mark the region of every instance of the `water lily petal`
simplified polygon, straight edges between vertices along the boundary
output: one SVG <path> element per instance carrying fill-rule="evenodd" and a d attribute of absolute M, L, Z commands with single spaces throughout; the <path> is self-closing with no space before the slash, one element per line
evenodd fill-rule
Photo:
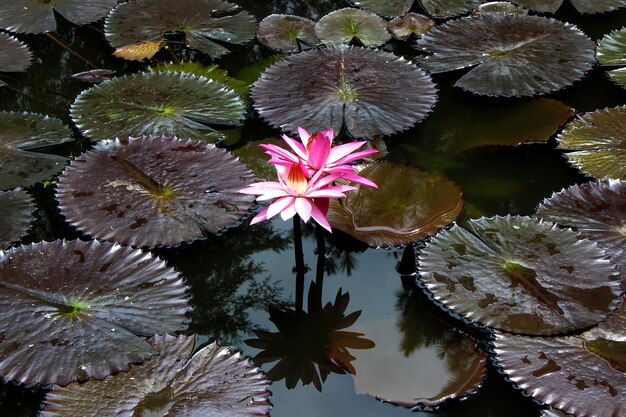
<path fill-rule="evenodd" d="M 268 207 L 266 207 L 254 217 L 250 223 L 252 225 L 253 225 L 262 221 L 268 220 L 267 219 L 267 215 Z"/>
<path fill-rule="evenodd" d="M 296 215 L 295 202 L 296 199 L 293 199 L 292 203 L 287 207 L 281 211 L 280 215 L 283 220 L 287 220 L 295 216 Z"/>
<path fill-rule="evenodd" d="M 311 201 L 306 198 L 295 198 L 295 207 L 296 211 L 300 216 L 305 223 L 310 219 L 313 205 Z"/>
<path fill-rule="evenodd" d="M 342 164 L 346 164 L 353 161 L 364 158 L 368 157 L 371 155 L 378 153 L 379 151 L 375 149 L 369 149 L 362 151 L 358 152 L 348 155 L 335 163 L 339 165 Z"/>
<path fill-rule="evenodd" d="M 319 190 L 308 192 L 306 193 L 306 197 L 309 198 L 344 198 L 345 194 L 341 191 L 337 190 L 326 189 L 322 189 L 324 190 Z"/>
<path fill-rule="evenodd" d="M 332 229 L 325 216 L 319 208 L 314 204 L 312 204 L 311 209 L 311 216 L 317 223 L 328 231 L 332 233 Z"/>
<path fill-rule="evenodd" d="M 304 145 L 305 148 L 307 144 L 310 137 L 310 135 L 304 128 L 300 127 L 298 127 L 297 130 L 303 145 Z"/>
<path fill-rule="evenodd" d="M 268 206 L 267 215 L 268 219 L 273 217 L 280 212 L 290 205 L 294 201 L 294 197 L 290 196 L 286 196 L 278 199 L 272 203 Z"/>
<path fill-rule="evenodd" d="M 306 160 L 307 159 L 306 148 L 302 144 L 291 138 L 285 135 L 282 135 L 282 138 L 285 143 L 287 143 L 297 155 L 299 157 L 302 159 Z"/>
<path fill-rule="evenodd" d="M 346 174 L 341 178 L 348 181 L 374 188 L 378 188 L 377 184 L 368 179 L 355 174 Z"/>
<path fill-rule="evenodd" d="M 267 154 L 274 158 L 278 157 L 278 160 L 282 158 L 293 163 L 297 163 L 299 160 L 297 156 L 285 149 L 276 145 L 270 144 L 260 144 L 259 146 L 265 150 Z"/>
<path fill-rule="evenodd" d="M 333 148 L 330 153 L 328 160 L 329 163 L 337 163 L 341 159 L 345 157 L 358 149 L 364 145 L 367 141 L 360 141 L 358 142 L 353 142 L 340 145 Z"/>
<path fill-rule="evenodd" d="M 332 139 L 325 135 L 319 133 L 310 138 L 307 145 L 309 165 L 314 169 L 321 169 L 325 167 L 327 163 L 331 149 L 331 143 Z"/>

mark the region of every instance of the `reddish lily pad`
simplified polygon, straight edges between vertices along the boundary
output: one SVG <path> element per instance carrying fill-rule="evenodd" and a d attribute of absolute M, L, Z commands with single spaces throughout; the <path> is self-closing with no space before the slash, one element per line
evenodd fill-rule
<path fill-rule="evenodd" d="M 0 28 L 19 33 L 37 33 L 50 32 L 56 30 L 55 11 L 74 24 L 81 25 L 96 21 L 106 16 L 116 4 L 118 0 L 43 0 L 12 0 L 0 2 Z"/>
<path fill-rule="evenodd" d="M 73 381 L 85 381 L 89 379 L 101 379 L 113 373 L 128 370 L 129 363 L 140 362 L 155 353 L 153 348 L 138 336 L 184 330 L 185 313 L 189 308 L 185 288 L 179 275 L 160 260 L 147 253 L 117 244 L 76 241 L 45 242 L 14 248 L 0 254 L 0 373 L 5 379 L 29 384 L 33 383 L 65 385 Z"/>
<path fill-rule="evenodd" d="M 26 45 L 15 38 L 14 37 L 4 33 L 0 33 L 0 72 L 20 72 L 26 70 L 30 65 L 32 58 L 32 54 Z M 7 84 L 1 80 L 0 80 L 0 87 Z"/>
<path fill-rule="evenodd" d="M 573 122 L 568 125 L 561 134 L 557 137 L 559 148 L 574 151 L 566 153 L 569 162 L 588 175 L 598 179 L 612 178 L 617 179 L 626 179 L 626 105 L 614 108 L 602 109 L 581 115 Z"/>
<path fill-rule="evenodd" d="M 118 141 L 103 142 L 73 161 L 59 178 L 57 194 L 61 211 L 68 221 L 80 230 L 96 238 L 115 241 L 135 246 L 153 247 L 158 245 L 169 246 L 203 237 L 205 231 L 216 233 L 236 223 L 251 208 L 254 198 L 237 192 L 254 179 L 247 167 L 234 158 L 226 151 L 207 144 L 174 138 L 145 136 L 135 139 L 130 139 L 125 143 Z"/>
<path fill-rule="evenodd" d="M 133 366 L 130 370 L 110 377 L 103 381 L 92 381 L 82 384 L 72 384 L 65 387 L 56 387 L 47 396 L 42 417 L 69 417 L 95 415 L 127 417 L 138 416 L 188 416 L 252 417 L 268 415 L 271 406 L 269 402 L 269 383 L 258 369 L 239 353 L 232 353 L 226 348 L 213 343 L 194 353 L 194 336 L 153 336 L 148 342 L 159 354 L 141 365 Z"/>
<path fill-rule="evenodd" d="M 430 78 L 424 71 L 389 53 L 363 48 L 339 46 L 299 53 L 271 66 L 255 84 L 251 96 L 258 113 L 273 125 L 295 133 L 299 126 L 314 132 L 333 128 L 338 134 L 343 128 L 353 137 L 370 137 L 380 134 L 390 134 L 403 130 L 424 119 L 436 101 L 436 89 Z"/>
<path fill-rule="evenodd" d="M 610 316 L 607 321 L 578 336 L 569 336 L 546 339 L 510 335 L 497 332 L 495 343 L 496 358 L 511 380 L 531 396 L 555 408 L 576 416 L 613 417 L 623 415 L 626 398 L 626 362 L 624 354 L 626 350 L 626 297 L 622 297 L 622 303 L 616 312 Z"/>
<path fill-rule="evenodd" d="M 0 191 L 0 250 L 9 247 L 12 242 L 16 242 L 28 231 L 32 218 L 32 214 L 35 209 L 34 203 L 29 194 L 22 190 L 19 189 L 5 192 Z"/>
<path fill-rule="evenodd" d="M 268 47 L 275 50 L 290 52 L 299 51 L 301 47 L 301 43 L 311 46 L 317 45 L 319 41 L 315 34 L 315 21 L 298 16 L 279 14 L 273 14 L 263 19 L 259 24 L 256 32 L 259 42 Z"/>
<path fill-rule="evenodd" d="M 594 241 L 580 240 L 580 236 L 569 229 L 560 229 L 553 223 L 527 217 L 514 216 L 496 217 L 469 221 L 467 230 L 457 225 L 439 234 L 428 243 L 419 258 L 419 269 L 422 279 L 429 291 L 448 308 L 472 321 L 511 332 L 538 335 L 555 334 L 591 326 L 604 319 L 617 304 L 620 287 L 620 281 L 614 265 L 605 257 L 605 253 Z"/>
<path fill-rule="evenodd" d="M 622 66 L 626 65 L 626 28 L 620 29 L 622 30 L 614 31 L 606 35 L 599 41 L 597 55 L 600 65 Z M 626 87 L 626 67 L 615 70 L 608 71 L 609 76 L 617 83 L 625 87 Z"/>
<path fill-rule="evenodd" d="M 421 240 L 453 222 L 463 210 L 462 192 L 458 186 L 445 178 L 436 174 L 426 173 L 411 167 L 383 162 L 364 169 L 358 174 L 375 182 L 379 188 L 360 187 L 341 200 L 331 200 L 331 207 L 327 217 L 332 227 L 343 231 L 375 247 L 398 246 Z"/>
<path fill-rule="evenodd" d="M 408 13 L 404 16 L 395 18 L 388 23 L 388 30 L 396 39 L 407 40 L 412 35 L 418 38 L 436 26 L 436 22 L 426 16 L 415 13 Z"/>
<path fill-rule="evenodd" d="M 552 19 L 536 16 L 497 13 L 499 14 L 480 14 L 448 22 L 430 31 L 418 41 L 418 45 L 433 54 L 420 60 L 423 66 L 433 73 L 451 71 L 469 67 L 474 67 L 457 81 L 455 85 L 474 93 L 493 96 L 529 96 L 548 93 L 565 87 L 582 78 L 595 62 L 595 44 L 575 26 Z"/>
<path fill-rule="evenodd" d="M 420 0 L 421 5 L 428 14 L 436 18 L 447 18 L 461 15 L 469 12 L 480 5 L 481 0 Z"/>
<path fill-rule="evenodd" d="M 382 45 L 391 39 L 391 35 L 388 31 L 386 21 L 377 15 L 363 10 L 351 8 L 344 8 L 330 13 L 320 19 L 315 26 L 315 34 L 324 44 L 349 44 L 356 38 L 364 45 L 370 47 L 374 47 Z"/>
<path fill-rule="evenodd" d="M 161 47 L 165 34 L 175 32 L 184 33 L 186 45 L 202 52 L 213 58 L 218 58 L 230 51 L 221 43 L 240 44 L 255 37 L 256 19 L 246 11 L 239 11 L 237 5 L 223 0 L 187 0 L 177 3 L 174 8 L 170 0 L 135 0 L 118 5 L 106 19 L 105 34 L 109 42 L 116 50 L 114 54 L 125 59 L 138 59 L 151 58 Z M 127 55 L 129 49 L 145 49 L 145 55 L 136 54 Z"/>
<path fill-rule="evenodd" d="M 581 13 L 601 13 L 614 10 L 626 6 L 626 0 L 570 0 L 573 6 Z M 563 0 L 514 0 L 514 2 L 532 10 L 540 12 L 547 12 L 554 13 L 560 8 L 563 3 Z"/>
<path fill-rule="evenodd" d="M 353 2 L 355 5 L 364 9 L 382 16 L 401 16 L 406 14 L 410 9 L 413 3 L 413 0 L 388 0 L 384 1 L 376 0 L 354 0 Z"/>
<path fill-rule="evenodd" d="M 492 13 L 509 13 L 513 14 L 524 15 L 528 14 L 528 9 L 519 6 L 507 1 L 494 1 L 481 4 L 473 13 L 479 14 Z"/>

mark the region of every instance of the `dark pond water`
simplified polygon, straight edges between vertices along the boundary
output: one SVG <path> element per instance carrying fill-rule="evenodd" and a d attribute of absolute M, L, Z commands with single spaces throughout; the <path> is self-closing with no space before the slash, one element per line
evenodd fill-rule
<path fill-rule="evenodd" d="M 326 238 L 327 259 L 321 294 L 311 296 L 312 304 L 334 303 L 338 290 L 350 295 L 345 314 L 361 310 L 360 318 L 347 329 L 377 343 L 374 349 L 350 349 L 356 376 L 331 373 L 318 391 L 312 384 L 287 389 L 283 379 L 272 384 L 273 417 L 345 416 L 380 417 L 419 415 L 449 417 L 529 417 L 538 416 L 541 408 L 513 388 L 491 363 L 487 363 L 487 376 L 478 392 L 462 401 L 455 400 L 433 411 L 417 411 L 384 403 L 362 392 L 375 391 L 404 397 L 411 395 L 426 398 L 436 393 L 464 370 L 463 359 L 452 353 L 459 346 L 457 329 L 479 338 L 480 349 L 488 349 L 488 335 L 442 313 L 419 288 L 412 287 L 412 279 L 402 280 L 396 269 L 404 249 L 372 250 L 338 232 Z M 194 308 L 189 329 L 203 343 L 216 339 L 233 345 L 252 357 L 260 352 L 243 342 L 254 337 L 253 329 L 277 330 L 268 313 L 268 305 L 292 305 L 295 295 L 292 223 L 277 220 L 264 224 L 234 228 L 220 235 L 157 253 L 184 275 L 192 290 Z M 461 220 L 482 215 L 531 214 L 544 196 L 586 178 L 570 167 L 561 153 L 555 149 L 554 142 L 517 147 L 492 147 L 475 149 L 452 155 L 442 150 L 428 121 L 405 132 L 385 139 L 390 160 L 440 173 L 462 186 L 467 206 Z M 30 111 L 60 117 L 69 124 L 68 108 L 76 94 L 89 86 L 68 76 L 92 68 L 45 36 L 20 36 L 34 51 L 35 61 L 27 73 L 11 77 L 10 86 L 0 90 L 0 110 Z M 145 69 L 144 64 L 130 63 L 110 57 L 111 49 L 103 39 L 101 23 L 78 28 L 62 21 L 56 35 L 95 66 L 129 73 Z M 582 112 L 626 104 L 626 93 L 612 83 L 598 67 L 573 86 L 550 96 Z M 471 123 L 479 127 L 488 121 L 491 110 L 511 100 L 479 97 L 450 87 L 459 74 L 446 74 L 433 77 L 440 92 L 435 113 L 452 119 L 466 109 L 485 109 L 476 113 Z M 54 189 L 36 185 L 30 189 L 39 203 L 35 223 L 24 242 L 78 237 L 59 215 L 52 197 Z M 267 1 L 237 0 L 240 5 L 260 19 L 272 13 L 289 13 L 316 19 L 348 4 L 338 0 Z M 23 417 L 36 415 L 45 391 L 0 383 L 0 416 Z M 567 4 L 556 17 L 576 24 L 593 39 L 626 25 L 626 10 L 597 16 L 580 16 Z M 237 48 L 218 62 L 233 75 L 273 53 L 254 42 Z M 250 114 L 242 129 L 242 140 L 230 146 L 236 148 L 248 142 L 279 135 L 257 117 Z M 305 301 L 317 264 L 315 231 L 309 224 L 304 230 L 304 261 L 310 268 L 305 281 Z M 295 357 L 305 355 L 318 330 L 314 326 L 295 342 L 281 348 Z M 409 57 L 417 55 L 413 49 L 394 41 L 386 48 Z M 89 146 L 85 140 L 57 151 L 65 155 L 75 155 Z M 206 58 L 181 50 L 179 56 L 208 62 Z M 263 366 L 268 371 L 273 364 Z"/>

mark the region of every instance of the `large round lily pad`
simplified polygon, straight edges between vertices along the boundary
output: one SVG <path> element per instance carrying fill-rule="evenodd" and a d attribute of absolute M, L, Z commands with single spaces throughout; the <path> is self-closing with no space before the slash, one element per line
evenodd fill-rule
<path fill-rule="evenodd" d="M 598 43 L 598 47 L 597 56 L 598 60 L 601 65 L 622 66 L 626 65 L 626 28 L 624 28 L 612 32 L 604 36 Z M 620 85 L 626 87 L 626 76 L 624 76 L 626 68 L 620 68 L 620 69 L 608 71 L 609 76 Z"/>
<path fill-rule="evenodd" d="M 185 286 L 176 272 L 148 253 L 115 244 L 75 241 L 46 242 L 15 248 L 0 254 L 0 375 L 6 379 L 27 383 L 55 384 L 64 385 L 74 381 L 103 378 L 110 374 L 128 369 L 130 363 L 143 361 L 154 353 L 154 349 L 138 336 L 182 330 L 188 305 Z"/>
<path fill-rule="evenodd" d="M 158 335 L 151 338 L 148 342 L 159 354 L 141 365 L 133 366 L 130 370 L 110 377 L 103 381 L 92 381 L 82 384 L 72 384 L 65 387 L 56 387 L 47 396 L 42 417 L 111 416 L 123 417 L 144 416 L 187 416 L 253 417 L 268 415 L 270 408 L 268 382 L 258 368 L 254 367 L 248 359 L 214 343 L 202 348 L 192 355 L 194 348 L 194 337 Z"/>
<path fill-rule="evenodd" d="M 237 192 L 254 180 L 249 169 L 226 151 L 209 144 L 174 138 L 148 136 L 130 140 L 126 143 L 115 141 L 103 142 L 73 161 L 59 178 L 57 195 L 61 211 L 68 221 L 86 234 L 101 239 L 115 241 L 135 246 L 153 247 L 158 245 L 169 246 L 203 237 L 205 231 L 215 233 L 237 222 L 251 208 L 254 198 Z"/>
<path fill-rule="evenodd" d="M 25 70 L 31 64 L 32 54 L 26 45 L 15 38 L 5 33 L 0 33 L 0 72 L 20 72 Z M 0 79 L 0 87 L 7 84 Z"/>
<path fill-rule="evenodd" d="M 315 34 L 315 21 L 298 16 L 279 14 L 273 14 L 263 19 L 259 24 L 256 31 L 257 39 L 264 45 L 275 50 L 291 52 L 297 51 L 301 49 L 301 44 L 312 46 L 317 45 L 319 41 Z"/>
<path fill-rule="evenodd" d="M 430 31 L 418 41 L 418 45 L 433 54 L 420 60 L 421 64 L 431 72 L 436 73 L 474 67 L 457 81 L 455 85 L 474 93 L 495 96 L 529 96 L 548 93 L 565 87 L 582 78 L 595 62 L 595 44 L 575 26 L 552 19 L 536 16 L 505 14 L 479 14 L 448 22 Z"/>
<path fill-rule="evenodd" d="M 600 13 L 614 10 L 626 6 L 626 0 L 570 0 L 573 6 L 581 13 Z M 514 2 L 535 11 L 544 12 L 549 12 L 554 13 L 560 8 L 563 3 L 563 0 L 514 0 Z"/>
<path fill-rule="evenodd" d="M 16 190 L 4 192 L 0 191 L 0 250 L 9 247 L 11 243 L 19 240 L 29 229 L 32 218 L 32 214 L 35 208 L 32 198 L 23 190 L 18 189 Z"/>
<path fill-rule="evenodd" d="M 59 172 L 66 163 L 67 158 L 43 152 L 43 149 L 54 145 L 68 142 L 73 140 L 71 130 L 58 119 L 31 113 L 10 112 L 2 111 L 0 115 L 0 190 L 5 190 L 17 187 L 24 187 L 46 179 Z"/>
<path fill-rule="evenodd" d="M 71 106 L 71 116 L 76 124 L 86 136 L 94 140 L 125 138 L 129 136 L 154 135 L 175 136 L 211 142 L 221 138 L 221 134 L 209 125 L 238 125 L 243 117 L 245 106 L 238 94 L 227 88 L 223 84 L 190 74 L 164 73 L 143 73 L 112 79 L 82 92 Z"/>
<path fill-rule="evenodd" d="M 50 32 L 56 30 L 55 11 L 68 20 L 78 25 L 94 22 L 106 16 L 113 7 L 117 4 L 118 0 L 8 0 L 0 2 L 0 28 L 19 33 L 37 33 Z"/>
<path fill-rule="evenodd" d="M 458 186 L 440 175 L 424 172 L 408 166 L 388 163 L 374 165 L 363 170 L 358 174 L 378 184 L 378 190 L 363 186 L 347 194 L 347 198 L 340 200 L 332 200 L 328 215 L 328 219 L 332 227 L 343 231 L 375 247 L 397 246 L 421 240 L 453 222 L 463 210 L 462 192 Z"/>
<path fill-rule="evenodd" d="M 455 312 L 481 324 L 517 333 L 544 335 L 560 333 L 593 325 L 604 319 L 617 304 L 620 287 L 618 272 L 595 242 L 580 240 L 580 236 L 569 229 L 559 229 L 552 223 L 528 217 L 513 216 L 497 217 L 469 221 L 467 230 L 457 225 L 439 234 L 428 243 L 419 258 L 419 271 L 426 286 L 440 302 Z"/>
<path fill-rule="evenodd" d="M 186 0 L 173 6 L 170 0 L 134 0 L 117 6 L 106 19 L 105 34 L 108 40 L 116 50 L 114 54 L 122 58 L 139 60 L 152 57 L 160 48 L 164 41 L 163 36 L 167 33 L 177 32 L 185 34 L 185 42 L 187 46 L 198 50 L 216 59 L 230 51 L 221 43 L 240 44 L 255 37 L 256 19 L 246 11 L 239 11 L 237 5 L 223 0 Z M 143 55 L 133 53 L 137 48 L 146 50 Z"/>
<path fill-rule="evenodd" d="M 565 153 L 570 163 L 588 175 L 598 179 L 612 178 L 617 179 L 626 179 L 626 105 L 614 108 L 602 109 L 581 115 L 573 122 L 569 124 L 557 138 L 559 148 L 573 151 Z"/>
<path fill-rule="evenodd" d="M 374 47 L 382 45 L 391 39 L 391 35 L 387 29 L 387 22 L 378 15 L 363 10 L 351 8 L 343 8 L 345 9 L 336 10 L 321 18 L 315 26 L 315 34 L 324 44 L 350 44 L 355 38 L 365 46 Z"/>
<path fill-rule="evenodd" d="M 457 16 L 471 11 L 481 4 L 481 0 L 420 0 L 420 3 L 425 10 L 432 16 L 438 18 L 445 18 Z"/>
<path fill-rule="evenodd" d="M 538 400 L 576 416 L 611 417 L 623 415 L 626 402 L 626 362 L 624 354 L 626 350 L 626 297 L 622 297 L 622 303 L 616 312 L 598 326 L 578 336 L 571 336 L 552 338 L 533 338 L 496 333 L 495 350 L 497 360 L 514 383 Z"/>
<path fill-rule="evenodd" d="M 424 71 L 389 53 L 363 48 L 337 46 L 324 49 L 304 52 L 272 65 L 255 84 L 251 96 L 260 115 L 275 126 L 293 132 L 300 126 L 312 132 L 333 128 L 337 133 L 344 129 L 353 137 L 369 137 L 379 134 L 390 134 L 403 130 L 424 119 L 436 101 L 436 89 L 430 78 Z"/>

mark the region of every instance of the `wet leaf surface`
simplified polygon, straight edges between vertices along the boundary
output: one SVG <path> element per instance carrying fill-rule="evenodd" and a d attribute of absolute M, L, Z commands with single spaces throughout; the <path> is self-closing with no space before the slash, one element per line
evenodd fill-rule
<path fill-rule="evenodd" d="M 387 29 L 387 22 L 379 16 L 370 12 L 364 10 L 352 8 L 344 8 L 330 13 L 321 18 L 315 26 L 315 33 L 322 43 L 329 44 L 350 44 L 355 38 L 365 46 L 374 47 L 382 45 L 391 39 L 391 35 Z"/>
<path fill-rule="evenodd" d="M 413 3 L 413 0 L 388 0 L 384 1 L 374 0 L 354 0 L 353 3 L 359 7 L 381 16 L 401 16 L 406 14 L 410 9 Z"/>
<path fill-rule="evenodd" d="M 598 43 L 597 57 L 600 64 L 610 66 L 622 66 L 626 65 L 626 28 L 622 28 L 621 30 L 617 30 L 605 35 Z M 626 88 L 626 67 L 608 71 L 609 76 L 618 84 Z"/>
<path fill-rule="evenodd" d="M 315 34 L 315 22 L 309 19 L 294 15 L 274 14 L 263 19 L 259 24 L 256 31 L 257 37 L 260 43 L 272 49 L 280 51 L 293 52 L 300 50 L 300 42 L 310 46 L 316 46 L 319 42 Z"/>
<path fill-rule="evenodd" d="M 156 135 L 175 136 L 210 142 L 222 138 L 221 134 L 211 126 L 222 125 L 238 125 L 243 117 L 245 107 L 239 95 L 218 82 L 188 74 L 166 72 L 162 73 L 143 73 L 116 78 L 102 83 L 82 92 L 71 106 L 71 117 L 84 134 L 93 140 L 124 138 L 129 136 Z"/>
<path fill-rule="evenodd" d="M 206 346 L 192 355 L 194 348 L 194 337 L 182 336 L 156 335 L 147 342 L 159 353 L 143 364 L 134 366 L 129 371 L 112 376 L 103 381 L 92 381 L 82 384 L 72 384 L 65 387 L 56 387 L 47 397 L 42 417 L 65 416 L 98 415 L 126 417 L 141 416 L 218 416 L 229 417 L 266 416 L 270 409 L 268 383 L 260 371 L 239 353 L 233 353 L 215 343 Z"/>
<path fill-rule="evenodd" d="M 270 123 L 291 132 L 296 132 L 298 125 L 312 132 L 333 128 L 338 133 L 343 128 L 353 137 L 369 137 L 379 134 L 390 134 L 403 130 L 424 119 L 436 101 L 436 89 L 430 78 L 424 71 L 391 54 L 370 49 L 339 46 L 297 54 L 270 67 L 255 84 L 251 96 L 258 113 Z"/>
<path fill-rule="evenodd" d="M 9 247 L 11 243 L 19 241 L 22 236 L 24 236 L 30 227 L 35 207 L 33 200 L 27 192 L 23 190 L 18 189 L 12 191 L 0 192 L 0 250 Z"/>
<path fill-rule="evenodd" d="M 26 70 L 31 63 L 32 55 L 27 46 L 16 38 L 5 33 L 0 33 L 0 72 L 20 72 Z M 6 84 L 4 81 L 0 80 L 0 87 Z"/>
<path fill-rule="evenodd" d="M 481 0 L 419 0 L 419 2 L 426 11 L 432 16 L 436 18 L 447 18 L 461 15 L 469 12 L 480 5 Z"/>
<path fill-rule="evenodd" d="M 614 10 L 626 6 L 626 0 L 571 0 L 572 5 L 581 13 L 601 13 Z M 514 2 L 535 11 L 542 12 L 547 12 L 554 13 L 560 8 L 563 3 L 563 0 L 514 0 Z"/>
<path fill-rule="evenodd" d="M 419 257 L 419 269 L 422 280 L 437 300 L 456 313 L 481 324 L 516 333 L 539 335 L 555 334 L 591 326 L 604 319 L 616 305 L 620 291 L 620 281 L 615 267 L 605 256 L 604 251 L 593 242 L 579 239 L 578 235 L 569 229 L 559 229 L 553 224 L 528 217 L 514 216 L 496 217 L 468 221 L 467 230 L 456 225 L 433 238 Z"/>
<path fill-rule="evenodd" d="M 60 208 L 67 221 L 85 233 L 96 238 L 124 243 L 129 245 L 151 247 L 159 245 L 169 246 L 203 237 L 204 230 L 215 233 L 238 222 L 251 206 L 254 198 L 237 192 L 255 179 L 246 167 L 226 151 L 208 144 L 173 138 L 148 136 L 129 140 L 127 144 L 119 141 L 105 142 L 74 160 L 60 177 L 57 193 Z"/>
<path fill-rule="evenodd" d="M 582 78 L 595 62 L 595 44 L 575 26 L 552 19 L 536 16 L 504 14 L 480 14 L 448 22 L 432 30 L 418 41 L 418 46 L 433 53 L 419 61 L 429 72 L 437 73 L 473 67 L 454 84 L 473 93 L 494 96 L 529 96 L 548 93 L 565 87 Z"/>
<path fill-rule="evenodd" d="M 509 13 L 513 14 L 524 15 L 528 14 L 528 9 L 522 7 L 514 4 L 508 1 L 493 1 L 484 3 L 475 9 L 474 13 L 480 14 L 491 13 Z"/>
<path fill-rule="evenodd" d="M 3 378 L 28 384 L 35 383 L 65 385 L 73 381 L 85 381 L 92 378 L 101 379 L 113 373 L 128 369 L 130 363 L 141 362 L 154 353 L 153 348 L 137 335 L 149 335 L 182 330 L 188 305 L 185 286 L 176 272 L 148 253 L 115 244 L 74 240 L 46 242 L 16 248 L 0 253 L 0 349 L 0 374 Z"/>
<path fill-rule="evenodd" d="M 598 179 L 612 178 L 617 179 L 626 179 L 626 105 L 608 109 L 602 109 L 580 115 L 576 120 L 569 124 L 557 138 L 559 148 L 568 151 L 573 151 L 565 154 L 570 163 L 588 175 Z"/>
<path fill-rule="evenodd" d="M 46 179 L 60 171 L 68 159 L 57 155 L 45 153 L 44 148 L 72 141 L 72 131 L 58 119 L 51 117 L 30 113 L 9 112 L 3 111 L 0 114 L 0 190 L 5 190 L 17 187 L 24 187 Z"/>
<path fill-rule="evenodd" d="M 116 71 L 108 69 L 94 69 L 70 75 L 72 78 L 89 83 L 96 84 L 101 82 L 112 78 Z"/>
<path fill-rule="evenodd" d="M 437 25 L 435 21 L 423 15 L 415 13 L 408 13 L 404 16 L 395 18 L 388 23 L 388 30 L 397 39 L 406 40 L 413 34 L 417 39 Z"/>

